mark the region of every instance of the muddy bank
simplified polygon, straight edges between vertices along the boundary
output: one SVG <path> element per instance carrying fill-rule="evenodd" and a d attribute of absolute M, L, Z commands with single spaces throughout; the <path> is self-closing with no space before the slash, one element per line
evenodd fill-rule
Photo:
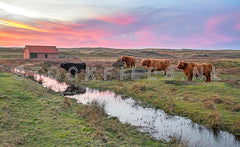
<path fill-rule="evenodd" d="M 70 95 L 82 94 L 86 93 L 86 88 L 81 86 L 78 86 L 74 84 L 72 84 L 68 86 L 64 92 L 61 93 L 65 96 Z"/>

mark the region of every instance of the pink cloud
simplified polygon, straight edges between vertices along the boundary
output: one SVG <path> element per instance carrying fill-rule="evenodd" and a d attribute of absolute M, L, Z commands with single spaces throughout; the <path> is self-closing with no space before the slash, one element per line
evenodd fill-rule
<path fill-rule="evenodd" d="M 212 37 L 212 39 L 209 39 L 205 41 L 205 43 L 210 44 L 214 44 L 216 41 L 217 40 L 226 42 L 231 41 L 231 38 L 228 37 L 223 35 L 219 32 L 218 31 L 219 27 L 221 26 L 223 22 L 227 21 L 229 18 L 229 16 L 227 15 L 219 15 L 221 16 L 216 16 L 212 17 L 207 21 L 206 26 L 206 31 L 205 33 L 210 37 Z"/>
<path fill-rule="evenodd" d="M 233 29 L 240 30 L 240 20 L 235 26 L 234 24 L 230 25 L 231 24 L 225 25 L 224 23 L 229 21 L 234 20 L 237 18 L 235 17 L 240 15 L 240 11 L 235 11 L 237 12 L 227 13 L 227 14 L 210 17 L 209 19 L 206 23 L 205 28 L 206 29 L 205 32 L 207 36 L 203 39 L 206 44 L 214 44 L 220 42 L 228 42 L 233 41 L 238 39 L 233 36 L 227 36 L 220 32 L 223 32 L 225 29 L 225 32 L 231 30 L 233 31 Z"/>
<path fill-rule="evenodd" d="M 240 31 L 240 19 L 236 25 L 235 24 L 235 29 L 239 31 Z"/>
<path fill-rule="evenodd" d="M 77 28 L 82 26 L 82 24 L 66 24 L 50 22 L 35 22 L 37 27 L 38 25 L 42 28 L 46 29 L 48 31 L 44 32 L 38 32 L 30 30 L 12 27 L 10 28 L 7 26 L 0 29 L 1 30 L 0 35 L 0 45 L 3 46 L 23 46 L 26 44 L 34 44 L 51 45 L 55 45 L 63 47 L 80 46 L 96 46 L 100 44 L 99 42 L 100 38 L 109 33 L 97 28 L 89 30 L 90 29 L 82 29 L 80 30 Z"/>

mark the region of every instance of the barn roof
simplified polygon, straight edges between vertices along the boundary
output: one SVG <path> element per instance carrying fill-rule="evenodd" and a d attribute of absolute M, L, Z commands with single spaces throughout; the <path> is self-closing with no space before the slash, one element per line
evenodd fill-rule
<path fill-rule="evenodd" d="M 59 53 L 58 48 L 57 50 L 56 46 L 46 46 L 32 45 L 27 45 L 26 44 L 25 49 L 28 49 L 30 53 Z"/>

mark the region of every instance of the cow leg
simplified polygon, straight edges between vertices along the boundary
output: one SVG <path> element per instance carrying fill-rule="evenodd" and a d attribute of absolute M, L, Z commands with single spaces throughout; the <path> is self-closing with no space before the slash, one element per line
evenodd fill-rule
<path fill-rule="evenodd" d="M 208 74 L 207 76 L 206 74 L 206 78 L 205 82 L 208 82 L 209 80 Z"/>
<path fill-rule="evenodd" d="M 166 71 L 164 71 L 164 77 L 166 75 Z"/>
<path fill-rule="evenodd" d="M 192 75 L 188 75 L 188 81 L 192 81 Z"/>
<path fill-rule="evenodd" d="M 210 82 L 211 80 L 211 75 L 207 75 L 206 78 L 207 76 L 206 82 Z"/>

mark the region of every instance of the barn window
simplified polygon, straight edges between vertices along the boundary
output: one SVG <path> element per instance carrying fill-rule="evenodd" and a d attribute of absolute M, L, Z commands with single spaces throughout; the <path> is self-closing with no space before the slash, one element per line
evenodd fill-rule
<path fill-rule="evenodd" d="M 37 53 L 30 53 L 30 58 L 37 58 Z"/>
<path fill-rule="evenodd" d="M 45 54 L 45 58 L 48 58 L 48 54 Z"/>

